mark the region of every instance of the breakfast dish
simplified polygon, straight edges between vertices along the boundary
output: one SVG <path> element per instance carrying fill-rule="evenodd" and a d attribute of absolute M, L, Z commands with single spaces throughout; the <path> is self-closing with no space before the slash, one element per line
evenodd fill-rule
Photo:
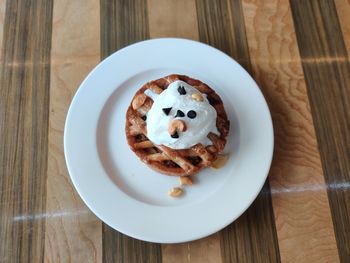
<path fill-rule="evenodd" d="M 215 91 L 201 81 L 182 75 L 173 74 L 147 83 L 137 91 L 131 102 L 126 114 L 126 125 L 125 130 L 128 144 L 134 153 L 152 169 L 164 174 L 182 176 L 192 175 L 204 168 L 212 165 L 222 152 L 225 146 L 230 124 L 221 99 Z"/>

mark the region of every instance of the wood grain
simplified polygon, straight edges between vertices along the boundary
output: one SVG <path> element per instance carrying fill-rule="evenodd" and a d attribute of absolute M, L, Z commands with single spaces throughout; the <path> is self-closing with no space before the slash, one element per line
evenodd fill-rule
<path fill-rule="evenodd" d="M 159 244 L 141 241 L 127 236 L 114 230 L 105 224 L 103 226 L 103 262 L 123 263 L 126 262 L 138 262 L 142 263 L 145 262 L 154 263 L 161 262 L 161 258 L 162 258 L 160 246 Z"/>
<path fill-rule="evenodd" d="M 223 262 L 279 262 L 279 252 L 272 208 L 270 190 L 267 182 L 263 189 L 251 207 L 237 220 L 229 226 L 220 232 L 222 256 Z M 219 1 L 197 0 L 197 13 L 198 19 L 200 40 L 222 50 L 237 60 L 249 71 L 251 71 L 251 67 L 244 25 L 242 7 L 240 1 Z M 257 240 L 264 240 L 264 242 L 257 242 Z"/>
<path fill-rule="evenodd" d="M 0 235 L 1 239 L 0 252 L 1 262 L 43 262 L 45 222 L 44 212 L 45 208 L 47 161 L 49 87 L 50 75 L 50 63 L 52 1 L 20 1 L 7 1 L 3 33 L 3 41 L 2 58 L 0 68 L 0 143 L 1 147 L 0 156 Z"/>
<path fill-rule="evenodd" d="M 240 1 L 236 0 L 221 0 L 217 1 L 201 0 L 197 0 L 197 13 L 199 28 L 199 38 L 201 42 L 207 43 L 217 48 L 231 56 L 238 62 L 248 71 L 250 72 L 251 68 L 246 36 L 244 27 L 242 10 Z"/>
<path fill-rule="evenodd" d="M 342 33 L 343 39 L 344 37 L 345 44 L 347 48 L 348 57 L 349 59 L 350 47 L 350 0 L 334 0 L 336 7 L 336 9 L 341 27 Z"/>
<path fill-rule="evenodd" d="M 274 213 L 282 262 L 337 262 L 338 258 L 327 195 L 313 124 L 298 48 L 288 1 L 284 0 L 279 1 L 273 0 L 260 1 L 244 0 L 243 7 L 250 54 L 255 78 L 262 89 L 270 107 L 274 123 L 275 139 L 275 146 L 274 159 L 269 178 L 271 187 Z"/>
<path fill-rule="evenodd" d="M 184 1 L 172 0 L 159 1 L 155 0 L 148 0 L 149 20 L 149 25 L 150 35 L 152 38 L 165 37 L 180 37 L 198 40 L 198 29 L 196 8 L 196 4 L 195 0 L 188 0 Z M 201 240 L 179 244 L 162 244 L 162 260 L 164 263 L 187 262 L 206 262 L 221 263 L 220 242 L 218 234 L 217 233 Z M 186 13 L 182 11 L 186 9 Z"/>
<path fill-rule="evenodd" d="M 188 263 L 200 263 L 204 262 L 209 263 L 221 263 L 220 243 L 219 236 L 217 233 L 208 237 L 195 241 L 178 244 L 167 244 L 162 246 L 163 263 L 175 263 L 179 262 Z"/>
<path fill-rule="evenodd" d="M 49 129 L 47 195 L 46 217 L 45 262 L 102 262 L 102 224 L 83 203 L 71 182 L 65 164 L 63 149 L 63 134 L 66 115 L 72 98 L 81 82 L 88 73 L 99 61 L 100 44 L 99 39 L 99 10 L 98 2 L 91 0 L 55 1 L 53 12 L 53 28 L 51 58 L 50 116 Z"/>
<path fill-rule="evenodd" d="M 319 1 L 311 0 L 306 2 L 290 1 L 299 48 L 302 60 L 302 64 L 309 96 L 324 173 L 325 179 L 328 186 L 328 194 L 334 225 L 335 234 L 341 262 L 350 262 L 350 162 L 350 66 L 346 49 L 336 11 L 334 1 Z"/>
<path fill-rule="evenodd" d="M 110 0 L 112 1 L 104 0 L 100 0 L 101 25 L 101 58 L 104 58 L 117 50 L 133 43 L 144 40 L 149 38 L 147 0 Z"/>
<path fill-rule="evenodd" d="M 0 240 L 0 262 L 210 262 L 350 262 L 350 55 L 350 0 L 344 0 L 136 0 L 55 0 L 0 0 Z M 70 182 L 63 155 L 63 127 L 69 105 L 78 86 L 90 70 L 103 58 L 122 47 L 150 37 L 183 37 L 211 44 L 233 57 L 254 76 L 266 97 L 273 117 L 275 133 L 275 152 L 269 180 L 252 206 L 235 222 L 225 230 L 203 239 L 187 243 L 161 245 L 132 239 L 102 224 L 83 203 Z"/>
<path fill-rule="evenodd" d="M 196 12 L 196 7 L 195 0 L 165 0 L 161 1 L 157 0 L 148 0 L 148 7 L 149 29 L 151 38 L 168 37 L 174 37 L 185 38 L 194 40 L 198 40 L 198 28 Z"/>
<path fill-rule="evenodd" d="M 149 38 L 147 11 L 147 4 L 146 0 L 134 0 L 130 1 L 124 0 L 113 0 L 115 1 L 100 0 L 101 36 L 101 59 L 106 57 L 115 51 L 127 45 Z M 103 262 L 161 262 L 161 248 L 159 244 L 140 241 L 124 235 L 104 224 L 103 225 Z"/>
<path fill-rule="evenodd" d="M 4 0 L 0 0 L 0 62 L 2 59 L 2 55 L 3 51 L 2 50 L 3 34 L 3 29 L 5 17 L 6 1 Z"/>

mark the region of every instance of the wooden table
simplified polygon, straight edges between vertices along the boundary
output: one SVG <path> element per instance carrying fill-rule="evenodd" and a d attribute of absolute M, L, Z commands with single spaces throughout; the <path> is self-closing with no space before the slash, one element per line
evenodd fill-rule
<path fill-rule="evenodd" d="M 350 0 L 344 0 L 144 0 L 0 0 L 0 144 L 0 262 L 227 262 L 350 262 Z M 79 197 L 68 176 L 63 153 L 63 128 L 68 107 L 78 86 L 85 76 L 99 61 L 113 52 L 129 44 L 146 39 L 160 37 L 183 37 L 207 43 L 229 54 L 251 73 L 261 88 L 271 109 L 275 132 L 275 148 L 274 159 L 267 183 L 254 203 L 239 219 L 223 230 L 205 239 L 182 244 L 170 245 L 153 244 L 132 239 L 115 231 L 104 224 L 92 214 Z"/>

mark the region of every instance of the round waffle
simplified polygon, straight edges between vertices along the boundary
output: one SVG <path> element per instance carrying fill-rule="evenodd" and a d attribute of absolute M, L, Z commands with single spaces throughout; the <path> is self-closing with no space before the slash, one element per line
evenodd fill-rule
<path fill-rule="evenodd" d="M 140 159 L 153 169 L 163 174 L 181 176 L 187 176 L 195 174 L 200 170 L 211 165 L 223 150 L 225 146 L 230 124 L 221 99 L 216 92 L 207 85 L 200 81 L 183 75 L 177 75 L 173 74 L 147 83 L 138 90 L 132 100 L 126 114 L 126 125 L 125 130 L 128 143 L 130 147 Z M 173 81 L 181 80 L 194 87 L 202 93 L 206 94 L 209 102 L 215 109 L 217 113 L 216 125 L 220 135 L 209 133 L 207 137 L 209 138 L 212 144 L 207 146 L 199 143 L 187 149 L 176 150 L 162 145 L 156 145 L 149 140 L 147 136 L 147 124 L 146 119 L 147 113 L 151 108 L 153 103 L 152 99 L 144 94 L 145 90 L 149 89 L 158 94 L 164 91 Z"/>

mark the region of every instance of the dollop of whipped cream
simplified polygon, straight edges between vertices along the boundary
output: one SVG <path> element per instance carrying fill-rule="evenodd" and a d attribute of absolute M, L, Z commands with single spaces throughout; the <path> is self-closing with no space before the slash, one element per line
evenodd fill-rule
<path fill-rule="evenodd" d="M 216 124 L 217 113 L 215 109 L 209 102 L 206 95 L 201 93 L 195 88 L 185 82 L 179 80 L 170 84 L 161 94 L 157 94 L 149 89 L 145 91 L 145 94 L 153 100 L 153 104 L 147 115 L 147 136 L 155 145 L 164 145 L 173 149 L 186 149 L 199 143 L 206 145 L 212 144 L 207 135 L 211 132 L 215 133 L 219 135 Z M 182 132 L 178 132 L 178 138 L 173 138 L 168 131 L 169 123 L 174 119 L 178 119 L 183 121 L 186 126 L 186 131 Z M 201 101 L 195 100 L 191 95 L 195 93 L 200 94 L 204 100 Z"/>

